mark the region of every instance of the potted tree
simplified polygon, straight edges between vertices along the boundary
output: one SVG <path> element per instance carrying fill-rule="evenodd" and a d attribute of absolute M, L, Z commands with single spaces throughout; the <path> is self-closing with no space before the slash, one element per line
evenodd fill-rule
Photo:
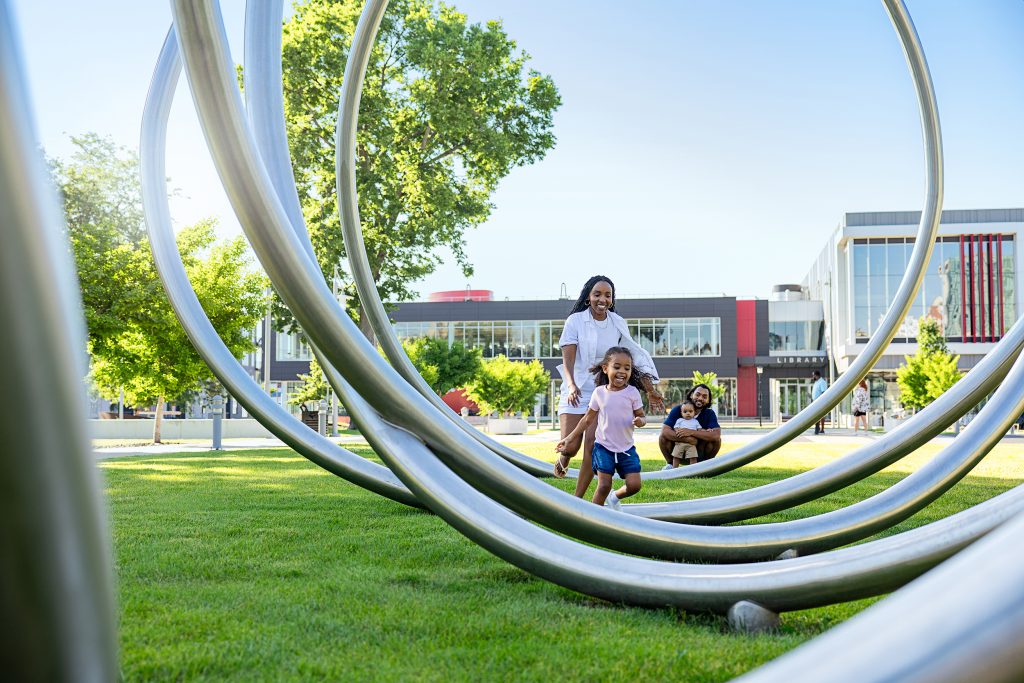
<path fill-rule="evenodd" d="M 478 404 L 483 412 L 492 414 L 487 423 L 487 431 L 492 434 L 525 434 L 528 427 L 528 419 L 518 415 L 533 408 L 537 395 L 546 391 L 551 377 L 539 361 L 523 362 L 509 360 L 506 356 L 500 355 L 484 362 L 476 380 L 467 387 L 468 396 Z"/>

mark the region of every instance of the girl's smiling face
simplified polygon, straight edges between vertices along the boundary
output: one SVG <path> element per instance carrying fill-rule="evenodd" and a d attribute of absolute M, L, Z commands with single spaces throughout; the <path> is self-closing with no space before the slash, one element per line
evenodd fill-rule
<path fill-rule="evenodd" d="M 613 304 L 613 295 L 611 286 L 608 282 L 602 281 L 598 281 L 591 289 L 589 296 L 589 304 L 592 315 L 595 319 L 602 320 L 606 317 L 609 309 Z"/>
<path fill-rule="evenodd" d="M 611 390 L 619 390 L 623 389 L 628 385 L 632 369 L 632 361 L 631 357 L 625 354 L 618 353 L 612 355 L 602 367 L 602 369 L 609 379 L 609 386 Z"/>

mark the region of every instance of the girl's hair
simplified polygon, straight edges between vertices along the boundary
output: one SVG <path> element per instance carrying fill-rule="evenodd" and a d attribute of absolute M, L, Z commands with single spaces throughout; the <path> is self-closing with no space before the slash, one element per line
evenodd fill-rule
<path fill-rule="evenodd" d="M 602 386 L 610 383 L 609 377 L 604 371 L 602 366 L 607 365 L 611 360 L 612 356 L 621 354 L 629 357 L 632 363 L 633 358 L 629 349 L 625 347 L 617 346 L 608 349 L 600 362 L 589 369 L 589 372 L 595 377 L 595 386 Z M 639 391 L 646 392 L 643 379 L 650 379 L 653 387 L 653 376 L 639 370 L 633 365 L 628 384 L 638 389 Z"/>
<path fill-rule="evenodd" d="M 689 405 L 695 409 L 696 411 L 696 407 L 692 400 L 691 401 L 688 397 L 687 399 L 685 399 L 680 403 L 680 407 L 687 405 Z"/>
<path fill-rule="evenodd" d="M 594 286 L 599 282 L 607 282 L 611 288 L 612 292 L 612 305 L 610 305 L 608 310 L 615 311 L 614 301 L 615 303 L 615 286 L 611 279 L 602 275 L 595 275 L 588 280 L 584 285 L 578 298 L 570 312 L 570 315 L 574 313 L 580 312 L 589 308 L 589 296 Z"/>
<path fill-rule="evenodd" d="M 858 386 L 861 388 L 868 389 L 867 381 L 862 379 L 859 383 Z"/>

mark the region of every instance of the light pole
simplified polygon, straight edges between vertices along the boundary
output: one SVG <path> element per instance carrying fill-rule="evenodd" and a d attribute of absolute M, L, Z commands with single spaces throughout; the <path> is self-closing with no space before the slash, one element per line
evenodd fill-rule
<path fill-rule="evenodd" d="M 763 366 L 756 366 L 757 382 L 757 410 L 759 423 L 759 427 L 763 427 L 762 421 L 761 398 L 761 379 L 763 374 L 764 368 Z"/>

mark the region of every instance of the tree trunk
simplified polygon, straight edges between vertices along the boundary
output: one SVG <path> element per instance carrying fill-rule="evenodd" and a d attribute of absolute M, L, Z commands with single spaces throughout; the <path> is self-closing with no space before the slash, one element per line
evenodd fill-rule
<path fill-rule="evenodd" d="M 376 344 L 375 336 L 368 316 L 362 303 L 360 303 L 358 308 L 359 316 L 359 329 L 370 342 L 372 344 Z"/>
<path fill-rule="evenodd" d="M 157 401 L 154 419 L 153 443 L 155 444 L 162 443 L 161 438 L 161 430 L 165 401 L 164 397 L 160 396 Z"/>

